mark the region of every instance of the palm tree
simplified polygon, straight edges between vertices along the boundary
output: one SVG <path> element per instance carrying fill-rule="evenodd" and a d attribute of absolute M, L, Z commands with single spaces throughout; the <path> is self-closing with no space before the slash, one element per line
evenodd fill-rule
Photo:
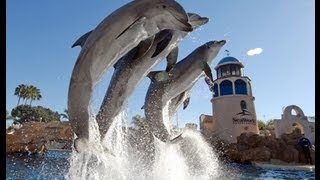
<path fill-rule="evenodd" d="M 40 100 L 42 97 L 40 91 L 41 90 L 36 87 L 32 85 L 28 87 L 28 96 L 30 99 L 30 107 L 33 100 Z"/>
<path fill-rule="evenodd" d="M 25 97 L 27 86 L 25 84 L 21 84 L 19 85 L 15 88 L 15 90 L 14 95 L 18 96 L 18 101 L 17 106 L 19 105 L 21 97 L 22 98 L 24 99 Z"/>
<path fill-rule="evenodd" d="M 64 109 L 64 113 L 59 114 L 61 118 L 69 119 L 69 114 L 67 109 Z"/>
<path fill-rule="evenodd" d="M 32 86 L 27 85 L 26 87 L 26 91 L 23 98 L 25 100 L 25 104 L 26 106 L 27 102 L 31 97 L 32 92 L 33 90 L 33 86 L 31 85 Z"/>

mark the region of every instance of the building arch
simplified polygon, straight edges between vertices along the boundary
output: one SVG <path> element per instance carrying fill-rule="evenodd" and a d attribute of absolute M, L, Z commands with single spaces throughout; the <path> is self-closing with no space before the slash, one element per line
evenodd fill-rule
<path fill-rule="evenodd" d="M 296 117 L 301 118 L 305 116 L 304 113 L 301 108 L 295 105 L 289 105 L 291 106 L 287 106 L 284 110 L 284 113 L 283 114 L 287 116 Z M 293 113 L 294 112 L 296 113 Z"/>
<path fill-rule="evenodd" d="M 233 93 L 233 86 L 231 81 L 229 80 L 224 80 L 220 83 L 219 87 L 220 85 L 220 96 L 228 95 L 232 95 Z"/>

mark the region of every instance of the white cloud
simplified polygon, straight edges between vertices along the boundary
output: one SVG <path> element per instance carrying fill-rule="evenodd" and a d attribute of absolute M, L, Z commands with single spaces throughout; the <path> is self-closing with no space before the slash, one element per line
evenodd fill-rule
<path fill-rule="evenodd" d="M 252 49 L 248 51 L 247 50 L 247 55 L 250 56 L 261 54 L 263 50 L 262 48 L 254 48 L 256 49 Z"/>

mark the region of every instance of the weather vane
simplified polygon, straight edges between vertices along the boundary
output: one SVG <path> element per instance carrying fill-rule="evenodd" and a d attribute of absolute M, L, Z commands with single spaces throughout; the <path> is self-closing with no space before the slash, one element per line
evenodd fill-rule
<path fill-rule="evenodd" d="M 229 50 L 225 50 L 227 56 L 231 55 L 230 54 Z"/>

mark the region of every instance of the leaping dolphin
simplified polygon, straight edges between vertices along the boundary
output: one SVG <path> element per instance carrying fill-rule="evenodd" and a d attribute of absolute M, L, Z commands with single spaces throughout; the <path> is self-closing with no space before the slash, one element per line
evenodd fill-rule
<path fill-rule="evenodd" d="M 222 47 L 226 43 L 225 39 L 220 41 L 210 41 L 204 44 L 196 49 L 190 54 L 185 58 L 177 63 L 174 67 L 169 73 L 167 79 L 163 81 L 158 81 L 157 76 L 162 71 L 156 72 L 150 72 L 147 76 L 151 79 L 151 83 L 149 87 L 146 95 L 144 107 L 146 120 L 148 127 L 155 137 L 159 139 L 164 142 L 168 142 L 170 139 L 171 129 L 171 122 L 168 120 L 171 118 L 164 117 L 163 118 L 164 114 L 169 114 L 168 106 L 169 106 L 171 100 L 176 97 L 182 93 L 191 89 L 198 79 L 203 75 L 203 70 L 207 76 L 213 81 L 210 66 L 209 66 L 218 53 Z"/>
<path fill-rule="evenodd" d="M 178 44 L 188 33 L 183 31 L 173 30 L 163 30 L 156 34 L 155 39 L 150 49 L 144 55 L 139 58 L 135 58 L 144 51 L 144 42 L 142 42 L 128 53 L 115 64 L 115 70 L 111 80 L 99 112 L 96 117 L 97 123 L 98 123 L 101 136 L 103 138 L 105 133 L 107 132 L 117 114 L 118 115 L 122 108 L 124 103 L 133 92 L 136 87 L 151 70 L 156 65 L 163 59 L 167 57 L 168 64 L 167 69 L 168 70 L 172 69 L 173 65 L 176 63 L 178 54 Z M 189 22 L 192 26 L 195 29 L 207 23 L 209 19 L 205 17 L 200 17 L 199 15 L 192 13 L 188 13 L 189 18 Z"/>
<path fill-rule="evenodd" d="M 74 44 L 81 45 L 82 49 L 78 57 L 71 76 L 68 95 L 68 107 L 71 125 L 73 130 L 77 136 L 77 139 L 88 139 L 88 125 L 89 115 L 88 108 L 93 89 L 104 73 L 110 66 L 114 65 L 116 61 L 142 41 L 152 36 L 158 32 L 165 29 L 174 29 L 188 32 L 192 31 L 192 27 L 188 22 L 188 17 L 182 6 L 174 0 L 135 0 L 119 8 L 108 16 L 91 32 L 87 33 Z M 148 48 L 152 45 L 152 40 Z"/>

